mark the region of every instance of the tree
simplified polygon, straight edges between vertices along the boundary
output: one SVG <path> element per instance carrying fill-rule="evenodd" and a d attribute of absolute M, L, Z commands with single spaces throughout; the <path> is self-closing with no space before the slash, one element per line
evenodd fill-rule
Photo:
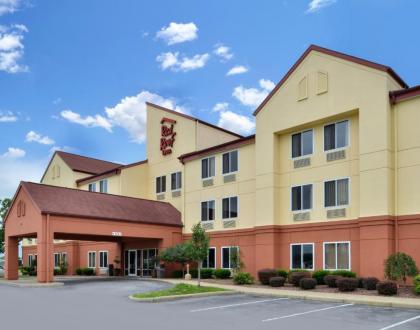
<path fill-rule="evenodd" d="M 408 277 L 416 276 L 418 273 L 418 269 L 415 262 L 412 257 L 402 252 L 397 253 L 393 254 L 388 257 L 385 262 L 385 277 L 389 279 L 394 281 L 403 280 L 405 286 L 407 278 Z"/>
<path fill-rule="evenodd" d="M 192 227 L 192 237 L 188 245 L 188 253 L 190 257 L 193 261 L 197 262 L 198 268 L 198 286 L 200 286 L 201 278 L 201 272 L 202 264 L 203 260 L 207 257 L 209 248 L 209 238 L 205 231 L 202 227 L 200 223 L 198 223 Z"/>
<path fill-rule="evenodd" d="M 183 275 L 184 277 L 185 265 L 185 264 L 191 261 L 189 254 L 188 244 L 187 243 L 183 243 L 168 248 L 164 250 L 160 253 L 160 260 L 171 263 L 178 263 L 182 265 L 182 269 Z"/>
<path fill-rule="evenodd" d="M 3 253 L 4 251 L 4 228 L 3 223 L 6 216 L 7 212 L 10 207 L 12 201 L 10 198 L 6 198 L 2 200 L 0 200 L 0 221 L 1 219 L 0 226 L 0 253 Z"/>

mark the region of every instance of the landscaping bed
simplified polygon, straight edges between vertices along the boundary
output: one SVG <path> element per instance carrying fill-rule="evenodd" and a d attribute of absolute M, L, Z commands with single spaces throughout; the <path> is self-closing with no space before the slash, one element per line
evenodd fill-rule
<path fill-rule="evenodd" d="M 219 292 L 224 292 L 229 290 L 215 287 L 210 287 L 200 286 L 180 283 L 171 288 L 143 293 L 133 294 L 132 296 L 133 298 L 142 299 L 155 298 L 175 296 L 188 295 Z"/>

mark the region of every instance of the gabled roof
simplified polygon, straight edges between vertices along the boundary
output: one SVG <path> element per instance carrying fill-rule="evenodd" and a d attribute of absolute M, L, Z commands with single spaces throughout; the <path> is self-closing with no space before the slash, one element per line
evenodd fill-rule
<path fill-rule="evenodd" d="M 259 112 L 286 81 L 297 68 L 301 63 L 312 51 L 316 51 L 325 54 L 339 58 L 358 64 L 362 65 L 378 70 L 388 73 L 400 86 L 404 88 L 408 88 L 408 86 L 403 80 L 391 67 L 380 64 L 360 58 L 325 48 L 316 45 L 312 45 L 308 47 L 308 48 L 295 63 L 286 74 L 257 108 L 252 115 L 256 116 Z"/>
<path fill-rule="evenodd" d="M 81 190 L 27 182 L 22 182 L 17 190 L 23 189 L 42 214 L 83 218 L 110 220 L 175 226 L 182 226 L 181 217 L 180 212 L 169 203 L 144 199 L 127 197 L 123 196 L 92 192 Z"/>
<path fill-rule="evenodd" d="M 391 103 L 394 104 L 407 99 L 420 96 L 420 85 L 419 85 L 409 88 L 393 91 L 392 90 L 389 94 Z"/>
<path fill-rule="evenodd" d="M 156 108 L 163 111 L 179 116 L 183 117 L 190 120 L 197 122 L 212 128 L 234 136 L 238 138 L 242 138 L 243 136 L 234 132 L 228 130 L 217 126 L 210 123 L 197 118 L 169 109 L 153 103 L 147 102 L 146 103 L 146 104 Z"/>

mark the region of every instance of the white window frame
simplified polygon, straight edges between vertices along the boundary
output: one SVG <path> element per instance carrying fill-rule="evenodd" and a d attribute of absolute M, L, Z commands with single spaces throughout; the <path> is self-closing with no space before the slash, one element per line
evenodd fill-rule
<path fill-rule="evenodd" d="M 238 219 L 239 217 L 239 212 L 240 208 L 239 203 L 239 196 L 237 195 L 233 195 L 235 196 L 227 196 L 222 198 L 221 201 L 221 219 L 224 221 L 226 221 L 234 219 Z M 237 199 L 237 217 L 230 217 L 230 199 L 236 197 Z M 223 218 L 223 200 L 225 199 L 229 199 L 229 217 L 227 218 Z"/>
<path fill-rule="evenodd" d="M 214 250 L 214 267 L 206 267 L 206 268 L 211 269 L 216 269 L 217 267 L 217 263 L 216 265 L 217 259 L 217 251 L 216 247 L 209 247 L 209 250 Z M 209 265 L 209 252 L 207 255 L 207 266 Z"/>
<path fill-rule="evenodd" d="M 88 191 L 93 192 L 97 192 L 96 187 L 96 182 L 92 182 L 94 183 L 89 183 L 88 186 Z M 90 187 L 93 187 L 94 189 L 95 190 L 91 190 Z"/>
<path fill-rule="evenodd" d="M 181 191 L 182 187 L 182 171 L 175 171 L 177 172 L 172 172 L 170 175 L 171 180 L 170 184 L 171 186 L 171 191 L 174 192 Z M 175 178 L 176 183 L 179 183 L 179 188 L 177 188 L 173 189 L 172 186 L 172 175 L 175 174 L 176 178 L 176 180 Z M 177 174 L 180 173 L 181 178 L 179 180 Z M 175 185 L 178 186 L 177 184 Z"/>
<path fill-rule="evenodd" d="M 102 193 L 108 193 L 108 179 L 103 179 L 99 181 L 99 192 Z M 103 187 L 104 184 L 106 188 L 106 191 L 100 191 L 102 190 L 101 187 Z"/>
<path fill-rule="evenodd" d="M 334 241 L 330 242 L 323 242 L 323 269 L 326 270 L 334 271 L 339 270 L 346 270 L 350 271 L 351 269 L 351 241 Z M 348 244 L 349 248 L 349 268 L 345 269 L 337 268 L 338 262 L 338 258 L 337 247 L 339 243 L 343 244 L 342 243 Z M 325 263 L 325 248 L 326 244 L 335 244 L 336 254 L 335 252 L 336 257 L 335 264 L 336 268 L 334 269 L 327 269 Z"/>
<path fill-rule="evenodd" d="M 107 269 L 109 265 L 109 252 L 106 250 L 101 250 L 103 251 L 98 251 L 99 257 L 99 268 L 103 269 Z M 101 266 L 102 262 L 101 254 L 105 254 L 106 252 L 107 258 L 107 265 L 105 266 Z"/>
<path fill-rule="evenodd" d="M 200 202 L 200 222 L 210 223 L 215 221 L 216 219 L 216 201 L 213 199 L 209 199 L 211 200 L 207 200 Z M 214 202 L 214 219 L 212 220 L 202 220 L 202 203 L 210 203 L 208 202 L 210 202 Z M 207 210 L 209 210 L 208 205 L 208 204 L 207 205 Z M 209 214 L 209 212 L 208 211 L 207 214 L 207 218 Z"/>
<path fill-rule="evenodd" d="M 314 194 L 314 184 L 312 183 L 305 183 L 303 184 L 295 185 L 291 186 L 290 191 L 290 210 L 294 213 L 309 212 L 313 210 Z M 306 185 L 310 185 L 312 186 L 311 197 L 311 208 L 307 209 L 293 210 L 293 188 L 300 187 L 301 187 L 301 192 L 302 196 L 300 197 L 303 197 L 302 188 L 304 186 L 308 186 Z M 301 208 L 303 205 L 303 198 L 301 198 Z"/>
<path fill-rule="evenodd" d="M 301 267 L 303 264 L 303 255 L 302 251 L 303 245 L 312 245 L 312 268 L 298 268 L 307 270 L 314 271 L 315 267 L 315 243 L 291 243 L 290 246 L 290 256 L 289 254 L 290 260 L 290 270 L 295 269 L 294 267 L 293 269 L 292 248 L 294 246 L 301 246 Z"/>
<path fill-rule="evenodd" d="M 166 188 L 167 184 L 166 179 L 166 175 L 160 175 L 162 176 L 157 176 L 155 179 L 155 187 L 156 187 L 158 179 L 165 177 L 165 190 L 163 191 L 158 192 L 156 188 L 156 194 L 158 195 L 165 194 L 166 192 Z M 161 191 L 163 186 L 162 183 L 162 179 L 161 179 L 160 189 Z"/>
<path fill-rule="evenodd" d="M 62 260 L 64 255 L 65 257 L 65 262 L 67 262 L 67 253 L 65 252 L 57 252 L 55 253 L 54 254 L 54 268 L 56 268 L 56 269 L 60 267 L 60 263 Z M 56 255 L 60 256 L 58 258 L 58 265 L 56 265 L 55 260 L 56 262 L 55 256 L 56 258 Z"/>
<path fill-rule="evenodd" d="M 88 260 L 87 264 L 87 268 L 95 269 L 96 267 L 97 262 L 96 257 L 96 251 L 88 251 L 87 254 Z M 90 263 L 90 254 L 93 253 L 95 257 L 94 258 L 94 264 L 95 262 L 94 266 L 91 266 Z"/>
<path fill-rule="evenodd" d="M 335 152 L 335 151 L 344 150 L 350 147 L 350 123 L 351 123 L 350 119 L 341 119 L 343 120 L 339 120 L 327 123 L 323 125 L 322 132 L 322 141 L 324 153 Z M 347 145 L 343 147 L 336 148 L 328 150 L 325 150 L 325 127 L 329 125 L 343 122 L 345 121 L 349 122 L 348 123 L 347 129 L 348 127 L 347 134 Z M 337 135 L 335 131 L 335 145 L 337 145 Z"/>
<path fill-rule="evenodd" d="M 315 145 L 315 139 L 314 128 L 309 128 L 311 129 L 306 129 L 296 132 L 291 133 L 290 136 L 290 148 L 291 146 L 290 153 L 290 158 L 294 160 L 302 158 L 310 157 L 314 155 Z M 312 153 L 304 155 L 293 157 L 293 135 L 300 134 L 301 134 L 308 131 L 312 131 Z M 301 150 L 303 146 L 301 143 Z M 302 154 L 302 149 L 301 152 Z"/>
<path fill-rule="evenodd" d="M 330 179 L 323 181 L 323 205 L 325 209 L 337 209 L 349 207 L 349 206 L 351 203 L 351 181 L 350 177 L 341 177 L 343 178 L 331 179 Z M 335 181 L 337 186 L 337 182 L 338 180 L 342 180 L 344 179 L 348 179 L 348 202 L 347 204 L 331 206 L 326 206 L 325 203 L 325 183 L 328 182 Z M 337 188 L 336 186 L 335 203 L 336 205 L 337 203 Z"/>
<path fill-rule="evenodd" d="M 221 157 L 222 166 L 221 167 L 223 176 L 232 174 L 240 172 L 239 171 L 239 151 L 240 150 L 237 149 L 233 150 L 223 153 Z M 234 152 L 237 152 L 237 170 L 235 171 L 231 171 L 231 158 L 230 154 Z M 223 173 L 223 157 L 225 154 L 229 154 L 229 172 Z"/>
<path fill-rule="evenodd" d="M 231 260 L 230 249 L 233 248 L 237 248 L 237 252 L 239 255 L 240 251 L 240 247 L 238 246 L 222 246 L 221 249 L 221 263 L 220 268 L 225 269 L 232 269 Z M 223 249 L 225 248 L 229 248 L 229 268 L 224 268 L 223 266 L 224 262 L 223 257 Z"/>
<path fill-rule="evenodd" d="M 211 156 L 207 157 L 201 158 L 200 163 L 200 171 L 201 169 L 200 175 L 202 180 L 207 180 L 215 177 L 217 171 L 216 160 L 216 156 Z M 213 158 L 214 160 L 214 174 L 211 176 L 203 177 L 202 175 L 203 171 L 202 167 L 203 165 L 202 161 L 206 159 L 208 160 L 210 159 Z M 208 166 L 208 170 L 210 171 L 210 166 Z M 207 174 L 209 174 L 208 172 Z"/>

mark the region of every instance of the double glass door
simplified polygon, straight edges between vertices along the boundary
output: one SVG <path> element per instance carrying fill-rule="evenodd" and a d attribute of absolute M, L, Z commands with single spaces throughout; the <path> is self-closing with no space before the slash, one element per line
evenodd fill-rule
<path fill-rule="evenodd" d="M 125 270 L 125 276 L 140 276 L 145 277 L 152 276 L 152 272 L 156 265 L 157 249 L 151 248 L 150 249 L 128 250 L 125 251 L 125 258 L 124 262 Z"/>

